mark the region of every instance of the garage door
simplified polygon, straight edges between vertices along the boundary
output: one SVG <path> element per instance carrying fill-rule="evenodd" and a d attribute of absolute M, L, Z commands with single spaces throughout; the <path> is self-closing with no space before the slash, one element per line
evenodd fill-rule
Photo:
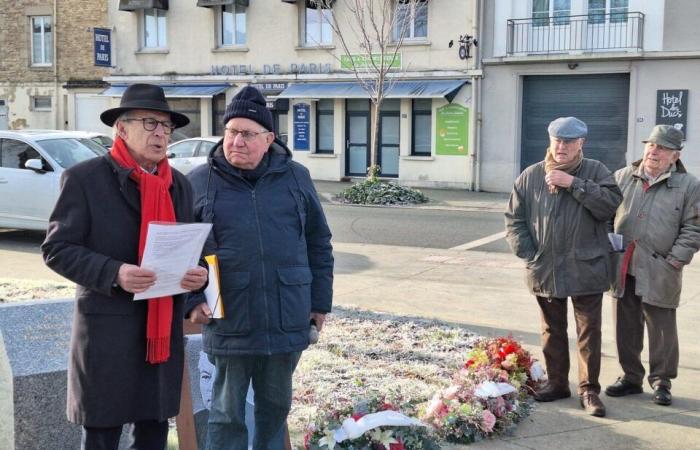
<path fill-rule="evenodd" d="M 625 157 L 627 142 L 629 91 L 629 74 L 606 74 L 604 75 L 548 76 L 528 76 L 524 77 L 523 98 L 521 160 L 521 170 L 542 160 L 549 142 L 547 131 L 548 124 L 557 117 L 574 116 L 584 121 L 588 126 L 588 137 L 584 147 L 584 157 L 600 160 L 611 170 L 615 170 L 626 165 Z"/>
<path fill-rule="evenodd" d="M 111 135 L 111 128 L 106 126 L 100 121 L 99 117 L 102 112 L 111 107 L 111 98 L 94 94 L 76 94 L 75 99 L 75 130 L 84 131 L 102 132 Z"/>

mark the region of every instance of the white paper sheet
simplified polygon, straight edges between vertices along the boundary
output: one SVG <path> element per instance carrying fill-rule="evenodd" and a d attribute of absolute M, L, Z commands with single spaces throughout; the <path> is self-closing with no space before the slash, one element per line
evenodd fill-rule
<path fill-rule="evenodd" d="M 149 223 L 147 239 L 141 264 L 142 268 L 153 270 L 156 274 L 157 279 L 154 285 L 145 291 L 134 295 L 134 300 L 139 300 L 178 294 L 187 291 L 180 286 L 181 281 L 188 269 L 197 267 L 202 251 L 203 246 L 213 225 L 204 223 L 180 224 Z"/>
<path fill-rule="evenodd" d="M 624 250 L 623 239 L 623 235 L 615 233 L 608 233 L 608 238 L 610 243 L 612 247 L 615 252 L 623 252 Z"/>

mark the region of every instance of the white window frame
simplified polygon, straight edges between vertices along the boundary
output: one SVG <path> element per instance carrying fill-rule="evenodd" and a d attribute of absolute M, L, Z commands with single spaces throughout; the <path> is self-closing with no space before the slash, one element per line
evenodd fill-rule
<path fill-rule="evenodd" d="M 572 0 L 563 0 L 568 2 L 568 9 L 555 9 L 556 0 L 546 0 L 548 4 L 548 8 L 547 12 L 548 14 L 547 18 L 535 19 L 535 0 L 532 0 L 530 7 L 531 16 L 533 17 L 533 26 L 548 26 L 552 25 L 559 26 L 567 26 L 571 23 L 569 18 L 572 14 Z M 556 14 L 562 12 L 567 12 L 558 17 L 566 17 L 566 19 L 558 19 Z M 551 24 L 548 17 L 552 17 Z M 545 12 L 544 10 L 536 12 Z"/>
<path fill-rule="evenodd" d="M 301 17 L 302 28 L 301 30 L 301 39 L 303 47 L 314 47 L 329 46 L 333 45 L 333 30 L 330 23 L 333 19 L 331 9 L 329 8 L 314 8 L 307 5 L 306 1 L 302 0 Z M 307 10 L 314 10 L 319 17 L 318 26 L 318 35 L 321 36 L 321 40 L 317 42 L 309 39 L 308 31 Z M 327 23 L 329 37 L 328 41 L 323 41 L 323 31 L 324 23 Z"/>
<path fill-rule="evenodd" d="M 217 47 L 222 48 L 227 48 L 241 46 L 247 43 L 247 26 L 248 19 L 247 15 L 248 9 L 247 7 L 238 5 L 234 2 L 234 4 L 222 5 L 217 8 L 217 31 L 218 29 Z M 232 43 L 224 43 L 224 13 L 226 12 L 232 14 Z M 242 13 L 238 11 L 242 11 L 244 19 L 244 38 L 242 42 L 236 42 L 237 35 L 238 30 L 237 15 Z M 225 11 L 228 9 L 232 9 L 232 11 Z"/>
<path fill-rule="evenodd" d="M 31 96 L 31 107 L 32 111 L 48 112 L 52 111 L 53 101 L 52 96 L 48 95 L 38 95 L 36 96 Z M 37 105 L 37 100 L 41 100 L 48 100 L 48 106 L 42 105 Z"/>
<path fill-rule="evenodd" d="M 611 23 L 623 23 L 627 22 L 628 18 L 629 8 L 629 0 L 627 0 L 626 6 L 618 6 L 614 8 L 612 6 L 613 0 L 605 0 L 604 11 L 597 14 L 603 14 L 601 15 L 610 14 L 610 15 L 607 19 Z M 604 15 L 602 20 L 597 20 L 591 21 L 590 0 L 587 0 L 586 3 L 587 13 L 589 17 L 589 23 L 594 24 L 602 24 L 606 22 L 606 17 Z M 613 14 L 619 14 L 619 16 L 613 16 Z"/>
<path fill-rule="evenodd" d="M 142 34 L 141 45 L 142 49 L 149 50 L 160 50 L 167 49 L 167 11 L 154 8 L 143 9 L 142 15 L 141 34 Z M 156 46 L 148 45 L 148 29 L 147 31 L 148 21 L 147 16 L 151 15 L 155 17 L 155 34 Z M 160 30 L 159 19 L 163 18 L 163 24 L 164 30 Z M 161 33 L 164 37 L 164 42 L 160 41 Z"/>
<path fill-rule="evenodd" d="M 55 37 L 52 16 L 48 15 L 41 16 L 30 16 L 30 40 L 31 52 L 30 56 L 31 62 L 31 66 L 36 67 L 48 67 L 53 65 L 53 40 Z M 41 21 L 40 41 L 41 43 L 41 61 L 35 61 L 34 58 L 35 50 L 34 45 L 34 27 L 36 19 Z M 47 43 L 47 34 L 45 30 L 47 20 L 50 27 L 51 27 L 50 36 L 51 41 Z"/>
<path fill-rule="evenodd" d="M 394 28 L 392 31 L 393 40 L 398 42 L 403 24 L 400 24 L 397 18 L 399 7 L 403 4 L 410 7 L 409 16 L 409 26 L 402 40 L 413 41 L 424 41 L 428 39 L 428 14 L 429 0 L 407 0 L 405 3 L 400 0 L 396 0 L 394 4 L 394 11 L 395 19 Z M 416 20 L 416 16 L 418 9 L 420 13 L 425 15 L 425 36 L 415 36 Z"/>

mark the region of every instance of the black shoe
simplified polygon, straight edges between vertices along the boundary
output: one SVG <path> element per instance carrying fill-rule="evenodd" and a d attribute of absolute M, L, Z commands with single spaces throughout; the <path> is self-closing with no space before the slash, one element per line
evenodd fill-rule
<path fill-rule="evenodd" d="M 549 402 L 557 400 L 571 397 L 571 393 L 568 387 L 557 386 L 547 383 L 545 386 L 539 389 L 535 392 L 533 396 L 536 401 L 541 402 Z"/>
<path fill-rule="evenodd" d="M 606 414 L 606 410 L 604 405 L 600 399 L 597 393 L 592 391 L 588 391 L 583 393 L 580 397 L 581 406 L 585 409 L 587 413 L 593 416 L 600 417 L 604 417 Z"/>
<path fill-rule="evenodd" d="M 665 386 L 657 386 L 654 391 L 653 398 L 653 402 L 659 405 L 668 406 L 672 404 L 672 396 L 669 388 Z"/>
<path fill-rule="evenodd" d="M 614 397 L 618 397 L 623 396 L 634 394 L 639 394 L 643 392 L 642 386 L 630 382 L 621 377 L 616 380 L 616 382 L 606 387 L 605 391 L 606 395 Z"/>

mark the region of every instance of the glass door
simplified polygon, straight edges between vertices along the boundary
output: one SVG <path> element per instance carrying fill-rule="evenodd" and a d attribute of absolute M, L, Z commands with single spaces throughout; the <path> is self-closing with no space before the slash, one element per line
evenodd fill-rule
<path fill-rule="evenodd" d="M 369 146 L 370 126 L 370 119 L 369 100 L 361 99 L 348 99 L 346 103 L 346 163 L 345 176 L 366 176 L 368 167 L 370 164 Z"/>
<path fill-rule="evenodd" d="M 400 100 L 396 99 L 388 99 L 383 102 L 380 114 L 378 161 L 381 169 L 380 173 L 382 177 L 398 177 L 399 173 L 399 161 L 400 119 Z"/>

